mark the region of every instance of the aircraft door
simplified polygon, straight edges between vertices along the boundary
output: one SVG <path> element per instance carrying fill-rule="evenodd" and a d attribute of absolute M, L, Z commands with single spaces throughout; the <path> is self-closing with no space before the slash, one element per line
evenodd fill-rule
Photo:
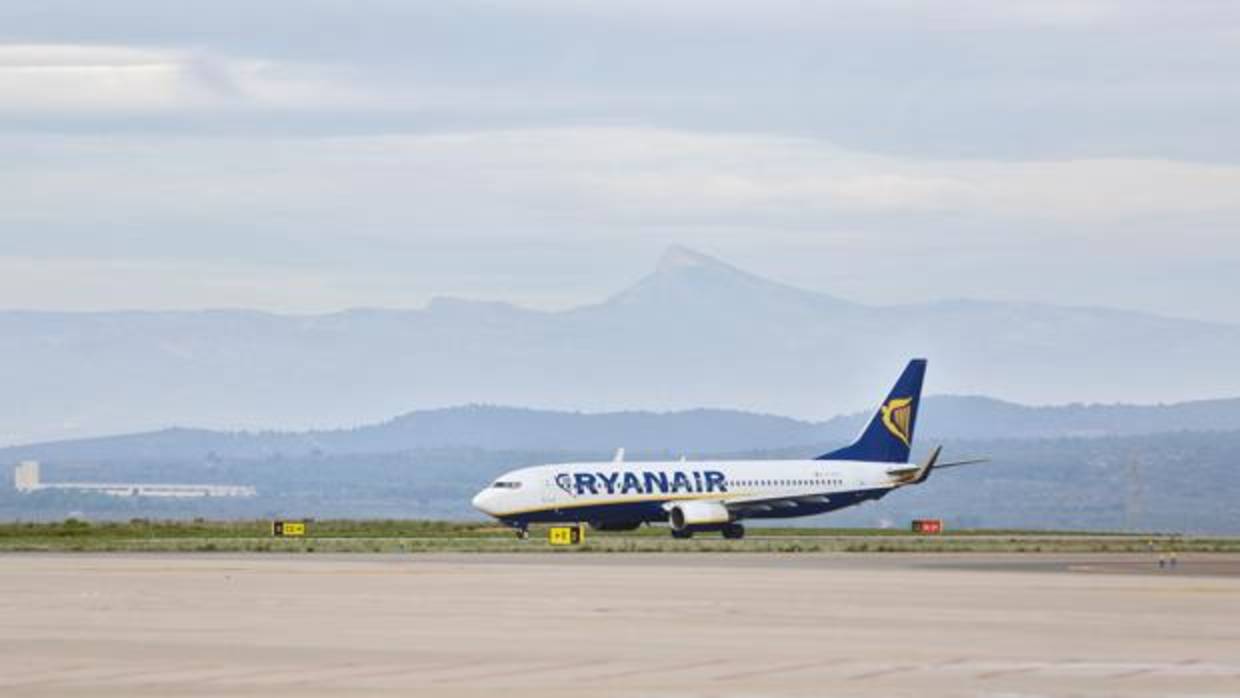
<path fill-rule="evenodd" d="M 548 478 L 542 483 L 541 492 L 542 503 L 545 505 L 554 504 L 556 501 L 556 494 L 557 486 L 552 478 Z"/>

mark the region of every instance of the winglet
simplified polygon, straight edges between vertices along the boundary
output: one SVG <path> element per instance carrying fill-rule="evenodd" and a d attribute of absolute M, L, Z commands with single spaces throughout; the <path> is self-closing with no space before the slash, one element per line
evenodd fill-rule
<path fill-rule="evenodd" d="M 615 463 L 620 463 L 624 462 L 625 454 L 625 447 L 619 447 L 616 452 L 613 461 Z"/>
<path fill-rule="evenodd" d="M 912 481 L 912 484 L 920 484 L 926 481 L 929 477 L 941 453 L 943 447 L 940 445 L 935 447 L 925 462 L 919 468 L 916 475 Z"/>
<path fill-rule="evenodd" d="M 942 445 L 935 447 L 923 463 L 915 467 L 909 466 L 890 469 L 886 473 L 893 478 L 893 483 L 897 486 L 916 484 L 926 481 L 937 462 L 942 450 Z"/>

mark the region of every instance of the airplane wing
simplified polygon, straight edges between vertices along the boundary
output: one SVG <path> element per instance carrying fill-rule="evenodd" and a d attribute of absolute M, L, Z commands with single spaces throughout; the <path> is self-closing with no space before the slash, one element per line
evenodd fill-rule
<path fill-rule="evenodd" d="M 721 498 L 718 502 L 731 511 L 741 512 L 770 511 L 780 509 L 795 509 L 802 506 L 830 503 L 831 493 L 798 495 L 786 494 L 775 496 L 764 495 L 747 497 Z M 887 470 L 897 487 L 925 482 L 935 468 L 947 468 L 986 462 L 989 459 L 975 459 L 942 463 L 938 462 L 943 446 L 937 446 L 922 464 L 905 466 Z M 673 502 L 668 502 L 665 507 L 673 506 Z"/>
<path fill-rule="evenodd" d="M 784 495 L 775 497 L 765 496 L 728 499 L 720 501 L 729 511 L 746 512 L 770 511 L 780 509 L 796 509 L 802 506 L 822 504 L 830 502 L 830 495 L 820 494 L 810 494 L 806 495 Z"/>
<path fill-rule="evenodd" d="M 828 503 L 830 495 L 812 494 L 804 495 L 787 495 L 771 496 L 767 495 L 746 497 L 723 498 L 706 501 L 716 502 L 730 511 L 738 512 L 769 511 L 777 509 L 794 509 L 804 505 Z M 667 510 L 678 504 L 677 499 L 663 503 L 663 508 Z"/>

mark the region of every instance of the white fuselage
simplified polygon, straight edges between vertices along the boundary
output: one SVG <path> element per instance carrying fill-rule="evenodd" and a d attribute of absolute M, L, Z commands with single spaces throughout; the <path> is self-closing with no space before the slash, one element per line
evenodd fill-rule
<path fill-rule="evenodd" d="M 473 505 L 481 511 L 516 526 L 540 522 L 649 522 L 666 520 L 668 508 L 678 502 L 699 500 L 722 503 L 736 512 L 734 518 L 783 518 L 823 513 L 880 497 L 898 485 L 888 471 L 890 463 L 826 460 L 747 461 L 582 462 L 535 466 L 507 472 L 473 498 Z M 776 503 L 768 506 L 761 503 L 767 499 Z"/>

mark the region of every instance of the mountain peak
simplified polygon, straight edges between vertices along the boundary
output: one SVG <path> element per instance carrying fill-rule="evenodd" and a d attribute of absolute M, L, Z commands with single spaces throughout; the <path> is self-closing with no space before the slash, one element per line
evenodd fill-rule
<path fill-rule="evenodd" d="M 660 315 L 678 310 L 700 318 L 715 312 L 735 313 L 747 308 L 759 315 L 795 307 L 811 307 L 820 310 L 827 306 L 839 307 L 850 304 L 820 293 L 803 290 L 761 277 L 702 253 L 680 245 L 672 245 L 665 250 L 654 271 L 632 286 L 609 298 L 602 306 L 654 307 Z"/>
<path fill-rule="evenodd" d="M 719 260 L 681 245 L 671 245 L 665 250 L 656 267 L 656 272 L 661 274 L 672 273 L 685 269 L 698 268 L 710 268 L 733 269 L 732 267 Z"/>

